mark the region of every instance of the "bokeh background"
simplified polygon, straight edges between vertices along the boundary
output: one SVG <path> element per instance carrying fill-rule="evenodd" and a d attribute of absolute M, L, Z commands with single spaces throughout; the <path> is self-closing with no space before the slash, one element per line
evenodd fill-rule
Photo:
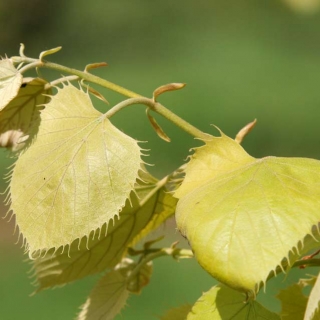
<path fill-rule="evenodd" d="M 319 118 L 320 114 L 320 1 L 316 0 L 174 0 L 151 1 L 145 0 L 96 0 L 92 1 L 78 0 L 61 1 L 21 0 L 8 1 L 0 0 L 0 55 L 17 55 L 21 41 L 26 45 L 25 54 L 36 58 L 41 51 L 62 45 L 64 50 L 49 58 L 55 62 L 80 69 L 89 63 L 106 61 L 110 67 L 94 71 L 98 75 L 148 97 L 156 87 L 171 82 L 186 82 L 186 89 L 163 95 L 161 102 L 176 113 L 204 131 L 214 133 L 212 123 L 233 137 L 241 127 L 257 117 L 259 123 L 242 145 L 255 157 L 270 155 L 320 158 Z M 14 224 L 0 219 L 0 319 L 7 320 L 25 319 L 29 320 L 73 319 L 98 277 L 92 277 L 60 289 L 48 290 L 31 297 L 33 289 L 27 272 L 30 268 L 20 246 L 14 244 L 18 237 L 13 235 Z M 194 261 L 175 262 L 166 257 L 155 261 L 154 274 L 149 285 L 141 295 L 130 298 L 128 306 L 117 319 L 156 319 L 165 309 L 185 303 L 192 303 L 215 283 Z M 114 117 L 113 122 L 136 139 L 145 141 L 150 154 L 146 161 L 156 165 L 150 169 L 158 178 L 172 171 L 185 161 L 190 148 L 200 143 L 163 119 L 156 117 L 172 140 L 170 144 L 160 140 L 152 130 L 142 107 L 136 106 L 123 111 Z M 279 302 L 273 297 L 278 289 L 291 283 L 304 272 L 298 269 L 285 278 L 280 276 L 270 282 L 259 298 L 265 305 L 279 312 Z M 181 240 L 171 220 L 159 232 L 168 234 L 168 241 Z M 0 174 L 4 175 L 12 161 L 4 151 L 0 151 Z M 107 90 L 101 90 L 112 106 L 124 98 Z M 52 79 L 61 75 L 43 70 L 43 76 Z M 109 107 L 94 99 L 96 107 L 106 111 Z M 6 208 L 1 205 L 1 218 L 6 214 Z M 1 190 L 7 186 L 3 180 Z"/>

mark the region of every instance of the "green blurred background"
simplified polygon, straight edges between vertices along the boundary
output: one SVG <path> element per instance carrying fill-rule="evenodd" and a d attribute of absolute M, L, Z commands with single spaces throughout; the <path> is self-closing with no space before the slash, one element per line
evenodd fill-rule
<path fill-rule="evenodd" d="M 320 89 L 320 18 L 318 0 L 236 0 L 195 1 L 99 0 L 91 1 L 77 0 L 61 1 L 22 0 L 0 2 L 0 55 L 17 56 L 20 42 L 26 45 L 25 54 L 35 58 L 41 51 L 62 45 L 64 50 L 49 58 L 58 63 L 81 69 L 88 63 L 107 61 L 110 67 L 95 71 L 96 74 L 148 97 L 156 87 L 171 82 L 186 82 L 188 87 L 180 91 L 165 94 L 160 101 L 176 113 L 204 131 L 214 133 L 211 123 L 216 125 L 229 135 L 234 136 L 241 127 L 257 117 L 259 123 L 242 145 L 254 156 L 260 157 L 268 155 L 320 157 L 319 144 Z M 13 235 L 14 223 L 0 220 L 0 319 L 7 320 L 25 319 L 29 320 L 73 319 L 79 307 L 85 300 L 97 278 L 93 277 L 58 289 L 42 292 L 32 297 L 28 295 L 33 291 L 28 274 L 29 266 L 20 246 L 14 244 L 18 238 Z M 154 274 L 150 284 L 141 295 L 132 297 L 128 302 L 128 306 L 117 319 L 156 319 L 165 309 L 194 301 L 215 283 L 194 261 L 175 262 L 166 257 L 155 261 Z M 145 161 L 156 165 L 150 169 L 158 178 L 170 172 L 184 162 L 191 147 L 200 144 L 191 137 L 163 119 L 156 117 L 173 141 L 169 144 L 160 140 L 152 130 L 142 107 L 136 106 L 120 112 L 113 120 L 122 130 L 139 140 L 148 141 L 145 145 L 151 155 Z M 273 296 L 279 288 L 291 283 L 304 272 L 300 270 L 290 273 L 286 280 L 280 276 L 270 282 L 265 293 L 258 298 L 274 310 L 279 310 L 279 304 Z M 170 221 L 159 232 L 168 234 L 168 241 L 183 240 L 175 230 L 174 221 Z M 2 176 L 11 162 L 6 152 L 0 152 L 0 170 Z M 101 89 L 112 106 L 123 99 L 120 95 Z M 43 75 L 50 80 L 61 75 L 43 70 Z M 94 104 L 102 111 L 109 107 L 94 99 Z M 1 206 L 1 217 L 7 210 Z M 1 190 L 6 186 L 3 181 Z"/>

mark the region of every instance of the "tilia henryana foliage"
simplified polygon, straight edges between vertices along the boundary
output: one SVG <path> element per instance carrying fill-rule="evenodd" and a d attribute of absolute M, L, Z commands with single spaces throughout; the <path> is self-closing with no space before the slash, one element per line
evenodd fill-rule
<path fill-rule="evenodd" d="M 320 259 L 315 258 L 319 248 L 320 192 L 320 161 L 311 159 L 266 157 L 258 160 L 248 154 L 239 144 L 256 122 L 244 127 L 234 140 L 221 132 L 216 136 L 202 132 L 167 109 L 157 101 L 161 94 L 183 88 L 185 84 L 173 83 L 156 88 L 151 98 L 146 98 L 90 73 L 91 69 L 106 65 L 102 63 L 87 65 L 84 71 L 75 70 L 43 59 L 61 49 L 57 48 L 42 52 L 38 59 L 26 57 L 22 45 L 20 55 L 0 60 L 0 146 L 8 149 L 16 161 L 7 178 L 9 182 L 7 200 L 9 208 L 8 217 L 14 216 L 20 237 L 31 260 L 36 291 L 63 285 L 100 272 L 101 278 L 87 298 L 77 316 L 77 320 L 113 319 L 126 304 L 130 295 L 139 293 L 150 281 L 152 274 L 152 260 L 162 256 L 170 256 L 177 260 L 195 257 L 204 270 L 221 283 L 203 294 L 194 305 L 184 304 L 167 311 L 160 319 L 166 320 L 245 319 L 276 319 L 313 320 L 319 318 L 320 278 L 303 279 L 277 294 L 283 306 L 279 314 L 272 312 L 255 300 L 261 288 L 268 288 L 268 280 L 282 272 L 288 273 L 292 267 L 320 266 Z M 144 105 L 147 110 L 147 118 L 160 138 L 171 141 L 151 113 L 157 113 L 204 143 L 195 149 L 188 162 L 169 175 L 158 180 L 149 173 L 143 159 L 145 152 L 142 144 L 124 133 L 112 124 L 112 115 L 131 105 Z M 177 242 L 166 248 L 155 247 L 159 239 L 148 241 L 144 238 L 174 214 L 177 226 L 192 248 L 177 248 Z M 97 111 L 91 101 L 90 94 L 107 101 L 91 84 L 99 85 L 128 97 L 104 113 Z M 33 78 L 25 77 L 25 72 L 34 70 L 36 76 L 38 68 L 55 70 L 65 76 L 49 83 L 38 75 Z M 306 286 L 312 287 L 310 295 L 306 296 L 302 290 Z M 139 242 L 143 242 L 139 250 L 133 247 Z"/>

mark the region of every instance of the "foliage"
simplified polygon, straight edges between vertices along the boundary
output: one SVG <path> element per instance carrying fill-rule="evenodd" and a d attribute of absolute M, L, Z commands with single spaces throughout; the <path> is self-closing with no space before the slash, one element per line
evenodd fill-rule
<path fill-rule="evenodd" d="M 254 126 L 255 121 L 244 127 L 233 140 L 220 131 L 220 137 L 204 133 L 164 107 L 158 100 L 165 92 L 182 89 L 186 84 L 173 83 L 156 88 L 150 100 L 90 73 L 91 69 L 106 65 L 102 63 L 87 65 L 83 72 L 43 60 L 47 56 L 59 51 L 60 47 L 42 52 L 38 59 L 26 57 L 22 45 L 20 55 L 0 60 L 0 145 L 10 150 L 17 160 L 11 171 L 8 192 L 11 213 L 15 218 L 27 252 L 32 262 L 37 291 L 66 284 L 93 274 L 102 273 L 101 277 L 82 307 L 78 316 L 78 320 L 113 319 L 125 305 L 129 294 L 139 294 L 152 278 L 152 260 L 162 256 L 170 256 L 177 260 L 194 256 L 202 267 L 221 283 L 202 295 L 193 306 L 185 305 L 168 311 L 161 319 L 314 319 L 318 318 L 319 290 L 319 279 L 303 280 L 277 294 L 282 303 L 282 311 L 279 316 L 256 301 L 256 296 L 274 275 L 297 267 L 320 266 L 320 260 L 315 258 L 318 249 L 320 210 L 320 162 L 314 159 L 269 157 L 254 159 L 239 145 Z M 115 127 L 109 119 L 129 105 L 142 105 L 146 107 L 147 118 L 160 138 L 170 143 L 170 139 L 150 113 L 154 111 L 204 143 L 190 155 L 188 163 L 159 180 L 150 175 L 143 159 L 144 154 L 138 142 Z M 154 248 L 159 239 L 147 241 L 146 237 L 174 214 L 179 231 L 188 239 L 192 250 L 179 248 L 175 242 L 169 247 Z M 129 97 L 102 114 L 93 107 L 90 94 L 107 101 L 91 84 L 96 84 Z M 25 78 L 25 72 L 39 68 L 49 68 L 68 75 L 49 83 L 40 77 Z M 312 287 L 309 298 L 301 290 L 307 285 Z M 142 241 L 142 247 L 135 249 L 135 244 Z"/>

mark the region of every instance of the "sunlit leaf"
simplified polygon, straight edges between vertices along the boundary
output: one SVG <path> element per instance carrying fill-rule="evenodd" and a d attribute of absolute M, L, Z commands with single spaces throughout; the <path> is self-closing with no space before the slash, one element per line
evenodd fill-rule
<path fill-rule="evenodd" d="M 304 319 L 305 320 L 315 320 L 320 318 L 319 301 L 320 303 L 320 279 L 319 275 L 318 275 L 317 279 L 311 291 L 306 308 Z"/>
<path fill-rule="evenodd" d="M 186 304 L 179 307 L 168 310 L 164 315 L 160 317 L 160 320 L 184 320 L 188 317 L 187 316 L 191 310 L 191 305 L 187 304 Z"/>
<path fill-rule="evenodd" d="M 26 144 L 27 141 L 31 141 L 37 132 L 40 122 L 40 110 L 41 106 L 48 102 L 49 98 L 47 95 L 51 93 L 50 89 L 44 89 L 47 82 L 39 78 L 24 78 L 23 82 L 17 96 L 12 99 L 6 107 L 0 113 L 0 147 L 5 147 L 15 151 L 22 149 Z"/>
<path fill-rule="evenodd" d="M 225 286 L 220 285 L 212 288 L 207 292 L 202 295 L 192 308 L 191 312 L 187 315 L 187 320 L 260 320 L 280 320 L 279 316 L 263 307 L 261 304 L 255 301 L 251 301 L 245 302 L 246 296 Z"/>
<path fill-rule="evenodd" d="M 236 289 L 244 291 L 257 291 L 259 286 L 266 280 L 270 271 L 275 270 L 283 258 L 288 257 L 291 250 L 295 250 L 298 245 L 319 221 L 320 217 L 320 162 L 312 159 L 267 157 L 258 160 L 248 155 L 240 145 L 222 133 L 221 137 L 214 137 L 203 146 L 197 149 L 186 169 L 186 178 L 175 194 L 180 199 L 177 206 L 176 217 L 178 228 L 188 239 L 197 259 L 204 269 L 220 281 Z"/>
<path fill-rule="evenodd" d="M 126 288 L 126 279 L 119 270 L 115 271 L 112 271 L 106 274 L 98 283 L 92 291 L 84 305 L 81 307 L 81 311 L 76 320 L 95 320 L 99 319 L 108 320 L 113 320 L 114 318 L 121 310 L 125 305 L 130 292 Z"/>
<path fill-rule="evenodd" d="M 128 201 L 125 207 L 120 214 L 120 220 L 116 219 L 114 224 L 109 224 L 107 234 L 104 226 L 101 231 L 100 237 L 89 237 L 88 243 L 84 238 L 81 242 L 80 247 L 77 241 L 72 244 L 69 251 L 62 254 L 56 253 L 52 255 L 49 253 L 43 258 L 36 259 L 34 262 L 35 274 L 39 286 L 38 290 L 64 284 L 104 270 L 115 266 L 122 258 L 126 251 L 128 246 L 131 246 L 155 228 L 159 223 L 163 221 L 164 217 L 173 214 L 175 207 L 170 205 L 167 196 L 173 198 L 169 194 L 165 192 L 165 187 L 157 186 L 157 180 L 151 176 L 143 174 L 144 183 L 140 182 L 139 186 L 136 189 L 137 197 L 132 195 L 132 207 Z M 177 200 L 173 199 L 172 204 Z"/>
<path fill-rule="evenodd" d="M 304 314 L 307 306 L 308 298 L 303 294 L 302 290 L 302 286 L 298 284 L 293 284 L 295 285 L 290 286 L 285 289 L 280 291 L 277 297 L 281 302 L 282 306 L 281 315 L 281 319 L 286 320 L 300 320 L 304 318 Z"/>
<path fill-rule="evenodd" d="M 40 250 L 47 250 L 71 244 L 75 240 L 87 236 L 94 230 L 101 227 L 117 216 L 124 205 L 134 187 L 141 166 L 140 149 L 136 141 L 120 131 L 103 115 L 92 107 L 89 95 L 68 84 L 54 96 L 41 113 L 41 122 L 37 139 L 19 158 L 12 173 L 10 188 L 12 202 L 11 206 L 20 230 L 26 242 L 26 246 L 30 253 Z"/>
<path fill-rule="evenodd" d="M 17 95 L 23 80 L 22 76 L 14 66 L 12 62 L 8 59 L 2 59 L 0 62 L 0 111 Z"/>

